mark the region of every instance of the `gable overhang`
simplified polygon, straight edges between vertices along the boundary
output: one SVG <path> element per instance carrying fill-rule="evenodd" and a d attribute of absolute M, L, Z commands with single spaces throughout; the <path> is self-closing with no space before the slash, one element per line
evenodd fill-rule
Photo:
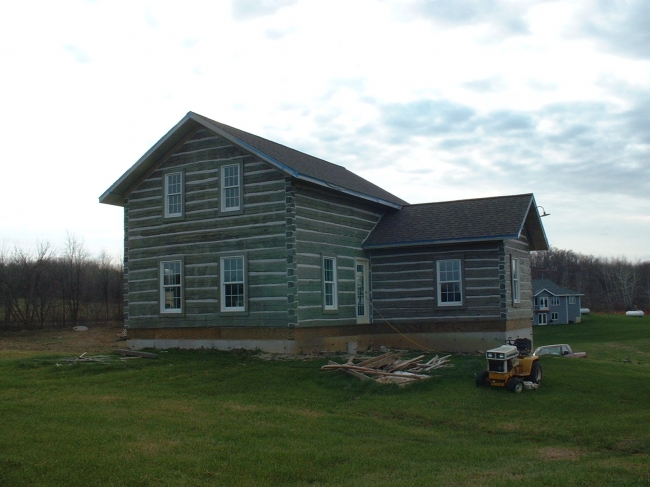
<path fill-rule="evenodd" d="M 541 219 L 538 211 L 534 196 L 531 195 L 531 199 L 527 210 L 520 227 L 518 238 L 523 235 L 527 238 L 529 245 L 529 249 L 532 251 L 544 251 L 550 248 Z"/>
<path fill-rule="evenodd" d="M 553 296 L 560 297 L 577 297 L 584 296 L 584 294 L 582 293 L 555 293 L 551 291 L 546 288 L 545 288 L 533 294 L 533 298 L 538 296 L 542 293 L 545 292 Z"/>
<path fill-rule="evenodd" d="M 402 205 L 383 199 L 348 189 L 301 173 L 218 127 L 208 119 L 192 112 L 191 111 L 167 133 L 128 170 L 99 198 L 99 202 L 119 206 L 124 206 L 124 201 L 139 182 L 163 163 L 170 151 L 183 143 L 200 128 L 204 128 L 220 136 L 246 151 L 265 161 L 291 177 L 327 188 L 349 195 L 396 209 L 401 209 Z"/>
<path fill-rule="evenodd" d="M 395 248 L 416 247 L 427 246 L 469 243 L 485 242 L 500 241 L 519 238 L 517 234 L 510 234 L 508 235 L 482 236 L 476 237 L 463 237 L 451 239 L 427 240 L 400 242 L 383 243 L 375 244 L 362 244 L 362 248 L 365 250 L 384 249 Z"/>

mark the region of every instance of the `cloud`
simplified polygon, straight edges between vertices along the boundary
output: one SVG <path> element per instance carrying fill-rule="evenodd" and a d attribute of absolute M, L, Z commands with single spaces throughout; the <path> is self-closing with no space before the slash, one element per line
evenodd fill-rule
<path fill-rule="evenodd" d="M 73 56 L 78 63 L 82 64 L 86 64 L 90 62 L 90 58 L 84 51 L 77 47 L 72 45 L 67 45 L 63 47 L 67 52 Z"/>
<path fill-rule="evenodd" d="M 506 82 L 502 76 L 498 75 L 487 78 L 471 81 L 460 84 L 467 89 L 479 93 L 493 93 L 506 91 L 508 87 Z"/>
<path fill-rule="evenodd" d="M 473 109 L 467 106 L 443 100 L 421 100 L 402 104 L 388 104 L 381 107 L 382 114 L 381 119 L 382 123 L 395 134 L 392 140 L 396 141 L 414 136 L 433 135 L 462 131 L 473 131 L 476 125 L 472 123 L 475 113 Z"/>
<path fill-rule="evenodd" d="M 576 26 L 575 34 L 582 35 L 596 39 L 603 47 L 612 52 L 634 58 L 650 59 L 650 7 L 650 3 L 646 0 L 596 0 L 588 7 L 579 11 L 574 20 Z"/>
<path fill-rule="evenodd" d="M 233 18 L 238 21 L 244 21 L 274 14 L 282 8 L 296 4 L 298 0 L 232 0 L 231 5 Z"/>
<path fill-rule="evenodd" d="M 438 24 L 452 26 L 488 24 L 496 37 L 504 37 L 529 34 L 529 30 L 526 15 L 529 9 L 540 2 L 540 0 L 533 0 L 514 2 L 503 0 L 417 0 L 412 2 L 408 10 L 411 14 L 420 18 L 426 18 Z"/>

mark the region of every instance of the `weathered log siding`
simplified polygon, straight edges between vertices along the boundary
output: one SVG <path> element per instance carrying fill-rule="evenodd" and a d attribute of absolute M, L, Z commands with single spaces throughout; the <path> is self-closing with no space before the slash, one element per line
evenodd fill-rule
<path fill-rule="evenodd" d="M 394 324 L 406 324 L 429 323 L 479 319 L 484 320 L 505 319 L 505 274 L 504 247 L 499 241 L 495 243 L 467 244 L 463 247 L 422 247 L 406 249 L 379 250 L 371 251 L 371 275 L 373 304 L 376 309 L 375 322 L 379 323 L 380 315 Z M 437 306 L 436 261 L 447 259 L 461 259 L 463 284 L 463 306 Z"/>
<path fill-rule="evenodd" d="M 296 183 L 295 194 L 295 265 L 297 291 L 296 298 L 297 323 L 302 327 L 349 325 L 356 324 L 355 295 L 356 291 L 355 278 L 355 258 L 367 258 L 367 254 L 360 248 L 362 243 L 382 216 L 382 210 L 378 205 L 346 197 L 332 191 L 322 190 L 306 184 Z M 338 290 L 338 311 L 324 311 L 323 303 L 322 257 L 336 257 Z"/>
<path fill-rule="evenodd" d="M 205 130 L 200 130 L 130 193 L 125 216 L 127 239 L 125 246 L 127 286 L 129 294 L 128 309 L 130 328 L 230 326 L 287 326 L 286 227 L 285 177 L 280 171 Z M 236 252 L 246 256 L 247 312 L 227 315 L 220 312 L 220 257 L 229 252 Z M 184 265 L 184 313 L 180 316 L 159 314 L 159 261 L 182 258 Z M 221 165 L 241 162 L 243 171 L 243 214 L 219 215 L 219 182 Z M 163 196 L 164 172 L 170 169 L 183 169 L 185 181 L 184 217 L 175 219 L 163 219 Z"/>
<path fill-rule="evenodd" d="M 506 286 L 507 292 L 506 297 L 508 306 L 507 317 L 510 320 L 519 320 L 531 322 L 533 313 L 532 306 L 532 287 L 529 246 L 524 236 L 518 240 L 505 240 L 506 264 L 508 269 Z M 520 271 L 520 303 L 514 303 L 512 293 L 512 258 L 519 259 Z"/>

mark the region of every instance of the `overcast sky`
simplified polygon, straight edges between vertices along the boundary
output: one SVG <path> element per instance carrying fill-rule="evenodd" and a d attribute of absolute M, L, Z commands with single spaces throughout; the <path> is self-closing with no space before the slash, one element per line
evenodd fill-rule
<path fill-rule="evenodd" d="M 137 1 L 4 1 L 0 10 L 0 128 L 2 183 L 0 193 L 0 245 L 32 245 L 44 239 L 59 247 L 68 231 L 84 239 L 89 250 L 120 255 L 122 244 L 122 208 L 98 204 L 98 197 L 190 110 L 344 166 L 411 203 L 460 199 L 532 192 L 549 215 L 542 220 L 551 246 L 597 256 L 650 260 L 650 1 L 546 0 L 329 0 Z"/>

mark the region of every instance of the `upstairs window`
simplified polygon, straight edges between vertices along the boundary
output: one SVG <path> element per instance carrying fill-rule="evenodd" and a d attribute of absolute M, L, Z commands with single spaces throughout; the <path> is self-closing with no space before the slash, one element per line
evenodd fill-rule
<path fill-rule="evenodd" d="M 324 257 L 322 262 L 323 272 L 323 306 L 325 310 L 335 310 L 338 308 L 337 295 L 337 278 L 336 259 L 331 257 Z"/>
<path fill-rule="evenodd" d="M 222 166 L 221 175 L 221 211 L 224 212 L 237 211 L 242 209 L 241 194 L 241 164 L 235 164 L 231 165 Z"/>
<path fill-rule="evenodd" d="M 521 299 L 520 294 L 520 272 L 519 259 L 515 259 L 513 258 L 511 262 L 512 282 L 512 291 L 513 303 L 520 303 Z"/>
<path fill-rule="evenodd" d="M 462 305 L 462 285 L 461 262 L 460 258 L 451 260 L 443 260 L 437 262 L 437 288 L 438 302 L 440 306 L 455 306 Z"/>
<path fill-rule="evenodd" d="M 551 305 L 554 306 L 559 306 L 560 302 L 560 300 L 558 296 L 552 296 L 551 299 Z"/>
<path fill-rule="evenodd" d="M 178 217 L 183 215 L 183 173 L 181 172 L 165 173 L 165 217 Z"/>
<path fill-rule="evenodd" d="M 538 299 L 539 305 L 539 309 L 548 309 L 549 305 L 548 304 L 548 297 L 539 297 Z"/>
<path fill-rule="evenodd" d="M 164 261 L 160 263 L 160 313 L 182 313 L 182 265 L 181 261 Z"/>
<path fill-rule="evenodd" d="M 569 304 L 575 304 L 576 302 L 576 298 L 574 296 L 570 296 L 568 300 Z"/>
<path fill-rule="evenodd" d="M 221 311 L 245 311 L 246 307 L 244 261 L 244 256 L 235 256 L 231 257 L 221 257 Z"/>

